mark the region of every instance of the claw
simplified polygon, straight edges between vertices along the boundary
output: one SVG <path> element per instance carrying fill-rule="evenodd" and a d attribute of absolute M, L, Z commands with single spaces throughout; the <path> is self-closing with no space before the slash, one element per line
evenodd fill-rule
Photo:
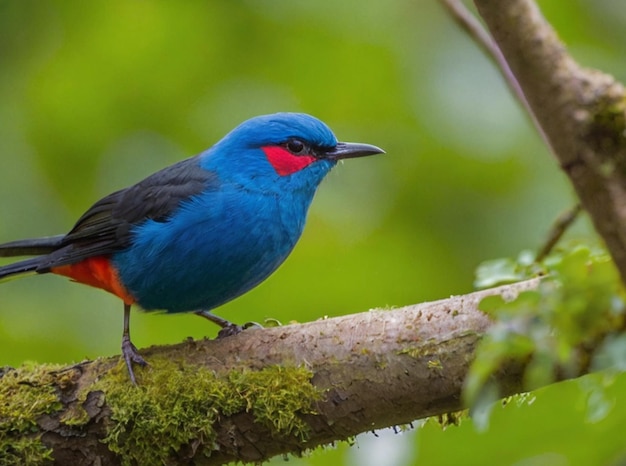
<path fill-rule="evenodd" d="M 255 322 L 247 322 L 242 325 L 238 325 L 231 323 L 225 326 L 219 331 L 217 335 L 217 339 L 219 339 L 239 334 L 243 331 L 252 328 L 263 328 L 261 325 Z"/>
<path fill-rule="evenodd" d="M 220 339 L 236 335 L 242 332 L 245 329 L 241 326 L 236 324 L 230 324 L 221 328 L 216 337 L 216 339 Z"/>
<path fill-rule="evenodd" d="M 236 335 L 249 328 L 263 328 L 261 325 L 255 322 L 248 322 L 242 325 L 238 325 L 220 317 L 215 315 L 206 310 L 196 311 L 196 314 L 207 319 L 212 322 L 221 327 L 221 329 L 217 335 L 217 339 L 219 339 L 231 336 Z"/>
<path fill-rule="evenodd" d="M 145 366 L 148 364 L 143 357 L 139 354 L 137 349 L 126 334 L 122 340 L 122 352 L 129 374 L 131 381 L 133 385 L 137 386 L 137 381 L 133 369 L 132 364 L 135 363 L 141 366 Z"/>

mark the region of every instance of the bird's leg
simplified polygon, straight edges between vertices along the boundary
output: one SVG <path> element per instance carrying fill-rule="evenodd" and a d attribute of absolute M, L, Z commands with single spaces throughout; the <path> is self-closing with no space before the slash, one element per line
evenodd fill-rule
<path fill-rule="evenodd" d="M 196 315 L 203 317 L 217 325 L 223 328 L 234 326 L 237 325 L 233 323 L 214 314 L 209 311 L 204 310 L 200 310 L 195 312 Z"/>
<path fill-rule="evenodd" d="M 262 326 L 255 322 L 248 322 L 242 325 L 237 325 L 206 310 L 195 311 L 196 315 L 203 317 L 221 327 L 221 330 L 218 332 L 217 339 L 219 339 L 238 334 L 244 330 L 253 327 L 258 328 L 262 328 Z"/>
<path fill-rule="evenodd" d="M 142 366 L 146 366 L 148 364 L 139 353 L 137 349 L 130 339 L 129 329 L 129 325 L 131 305 L 124 303 L 124 317 L 123 330 L 122 343 L 121 347 L 123 356 L 129 373 L 130 378 L 133 384 L 137 385 L 136 380 L 132 366 L 132 363 L 136 363 Z"/>

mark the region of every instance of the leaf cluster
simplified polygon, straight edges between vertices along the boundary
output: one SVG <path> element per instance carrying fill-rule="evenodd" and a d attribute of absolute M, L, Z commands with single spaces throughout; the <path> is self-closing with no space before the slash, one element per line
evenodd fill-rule
<path fill-rule="evenodd" d="M 481 301 L 480 309 L 493 317 L 494 322 L 479 345 L 470 371 L 466 380 L 465 399 L 478 412 L 488 412 L 488 407 L 498 396 L 498 388 L 491 377 L 507 363 L 516 362 L 524 365 L 524 386 L 529 390 L 546 385 L 560 378 L 573 377 L 585 371 L 625 365 L 626 337 L 621 334 L 624 324 L 626 295 L 617 270 L 608 253 L 603 248 L 576 245 L 556 251 L 540 263 L 533 262 L 531 253 L 521 253 L 517 260 L 507 259 L 495 260 L 481 265 L 478 270 L 476 284 L 480 286 L 491 286 L 538 276 L 542 277 L 538 288 L 520 293 L 516 298 L 508 301 L 501 296 L 489 296 Z"/>

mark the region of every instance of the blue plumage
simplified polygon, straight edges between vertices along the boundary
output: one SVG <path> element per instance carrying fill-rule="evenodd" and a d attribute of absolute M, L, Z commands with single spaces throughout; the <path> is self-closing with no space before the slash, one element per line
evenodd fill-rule
<path fill-rule="evenodd" d="M 160 309 L 172 312 L 180 312 L 214 308 L 244 293 L 265 279 L 284 261 L 295 245 L 302 232 L 308 208 L 319 183 L 335 164 L 334 160 L 320 160 L 287 177 L 277 174 L 260 147 L 278 144 L 293 138 L 304 140 L 316 147 L 332 149 L 338 142 L 326 124 L 308 115 L 283 113 L 258 117 L 241 124 L 210 149 L 193 159 L 198 168 L 212 173 L 204 191 L 184 201 L 165 222 L 147 221 L 133 228 L 134 239 L 129 248 L 113 255 L 113 263 L 119 272 L 121 281 L 144 309 Z"/>
<path fill-rule="evenodd" d="M 261 191 L 230 183 L 227 179 L 218 190 L 209 190 L 185 202 L 167 222 L 146 221 L 133 230 L 135 239 L 129 248 L 113 255 L 113 261 L 123 283 L 144 309 L 162 309 L 173 312 L 210 309 L 230 300 L 246 291 L 264 279 L 280 265 L 292 249 L 301 234 L 307 209 L 313 193 L 302 192 L 285 202 L 276 190 Z"/>
<path fill-rule="evenodd" d="M 308 209 L 319 184 L 339 159 L 372 155 L 383 151 L 368 144 L 340 143 L 325 124 L 307 114 L 279 113 L 254 118 L 242 123 L 211 148 L 195 157 L 182 161 L 153 174 L 137 184 L 109 195 L 94 204 L 66 235 L 0 244 L 0 256 L 35 255 L 40 256 L 0 268 L 0 278 L 35 271 L 39 273 L 52 272 L 114 293 L 124 299 L 124 329 L 122 349 L 133 382 L 132 362 L 146 364 L 130 341 L 128 325 L 131 304 L 137 304 L 148 310 L 164 310 L 170 312 L 198 312 L 205 317 L 207 311 L 239 296 L 263 281 L 286 259 L 302 233 Z"/>

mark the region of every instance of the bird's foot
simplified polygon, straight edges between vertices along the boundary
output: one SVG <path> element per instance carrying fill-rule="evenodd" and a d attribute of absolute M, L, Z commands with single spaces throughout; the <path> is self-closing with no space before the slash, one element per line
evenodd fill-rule
<path fill-rule="evenodd" d="M 238 325 L 220 317 L 215 315 L 208 311 L 204 310 L 196 311 L 196 314 L 207 319 L 212 322 L 221 327 L 221 330 L 218 332 L 217 339 L 219 339 L 235 335 L 240 333 L 244 330 L 251 328 L 263 328 L 261 325 L 255 322 L 248 322 L 242 325 Z"/>
<path fill-rule="evenodd" d="M 131 342 L 129 337 L 125 335 L 122 340 L 122 354 L 126 364 L 132 384 L 136 386 L 137 384 L 136 378 L 133 369 L 132 364 L 135 363 L 143 367 L 144 366 L 148 365 L 144 358 L 140 355 L 135 345 Z"/>
<path fill-rule="evenodd" d="M 247 322 L 242 325 L 233 324 L 229 322 L 228 325 L 222 327 L 222 328 L 218 333 L 216 339 L 220 339 L 239 334 L 243 331 L 252 328 L 263 328 L 263 326 L 255 322 Z"/>

